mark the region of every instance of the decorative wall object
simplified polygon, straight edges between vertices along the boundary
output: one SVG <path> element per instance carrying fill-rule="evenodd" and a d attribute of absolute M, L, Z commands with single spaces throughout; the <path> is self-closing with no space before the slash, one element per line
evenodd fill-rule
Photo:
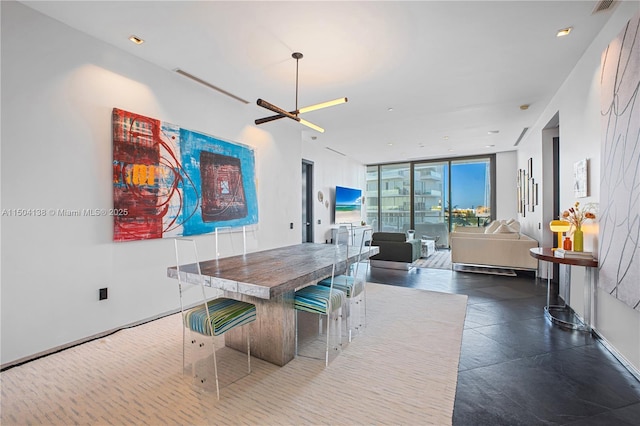
<path fill-rule="evenodd" d="M 588 163 L 587 159 L 578 161 L 574 165 L 574 194 L 576 198 L 588 197 Z"/>
<path fill-rule="evenodd" d="M 636 13 L 616 39 L 612 41 L 602 55 L 601 82 L 602 148 L 601 154 L 599 244 L 599 287 L 635 310 L 640 312 L 640 234 L 640 101 L 639 97 L 640 77 L 640 13 Z"/>
<path fill-rule="evenodd" d="M 526 217 L 527 205 L 527 199 L 528 195 L 527 192 L 528 186 L 527 171 L 522 169 L 518 169 L 517 180 L 517 193 L 518 209 L 518 213 L 519 213 Z"/>
<path fill-rule="evenodd" d="M 518 213 L 522 214 L 526 218 L 526 211 L 534 212 L 535 206 L 539 204 L 538 193 L 538 185 L 533 177 L 533 159 L 529 157 L 527 164 L 527 170 L 519 169 L 517 176 L 517 189 Z"/>
<path fill-rule="evenodd" d="M 517 209 L 518 213 L 522 213 L 522 186 L 521 171 L 522 170 L 518 169 L 517 174 L 517 183 L 516 187 L 517 191 Z"/>
<path fill-rule="evenodd" d="M 114 241 L 127 241 L 202 234 L 215 231 L 216 227 L 234 227 L 258 223 L 257 200 L 255 182 L 255 163 L 253 150 L 246 146 L 221 140 L 208 135 L 195 132 L 155 119 L 114 108 L 112 115 L 113 137 L 113 179 L 114 213 Z"/>

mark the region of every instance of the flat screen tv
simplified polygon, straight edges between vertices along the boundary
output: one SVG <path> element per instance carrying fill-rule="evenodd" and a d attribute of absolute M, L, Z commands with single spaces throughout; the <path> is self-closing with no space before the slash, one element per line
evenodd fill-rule
<path fill-rule="evenodd" d="M 358 189 L 339 186 L 336 186 L 335 201 L 335 224 L 348 223 L 355 223 L 360 224 L 362 216 L 361 214 L 362 208 L 362 190 Z"/>

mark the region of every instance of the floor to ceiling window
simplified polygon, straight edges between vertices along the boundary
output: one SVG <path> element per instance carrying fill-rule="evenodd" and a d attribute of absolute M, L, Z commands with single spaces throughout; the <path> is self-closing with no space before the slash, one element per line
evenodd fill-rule
<path fill-rule="evenodd" d="M 476 158 L 472 159 L 451 161 L 451 230 L 455 225 L 468 226 L 484 226 L 491 217 L 491 200 L 492 194 L 491 185 L 491 161 L 487 158 Z"/>
<path fill-rule="evenodd" d="M 495 195 L 493 190 L 494 162 L 496 156 L 489 156 L 392 164 L 372 165 L 367 166 L 367 190 L 366 207 L 367 221 L 376 231 L 395 232 L 405 232 L 410 229 L 416 230 L 416 237 L 424 236 L 436 240 L 436 244 L 441 247 L 449 247 L 449 233 L 456 226 L 483 226 L 492 218 Z"/>

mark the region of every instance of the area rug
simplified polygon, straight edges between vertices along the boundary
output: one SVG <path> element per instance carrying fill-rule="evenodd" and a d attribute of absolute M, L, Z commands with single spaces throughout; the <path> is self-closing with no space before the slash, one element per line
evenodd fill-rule
<path fill-rule="evenodd" d="M 502 268 L 490 267 L 475 265 L 453 264 L 453 271 L 475 273 L 495 275 L 510 276 L 517 276 L 516 272 L 512 269 Z"/>
<path fill-rule="evenodd" d="M 450 250 L 440 249 L 432 254 L 428 257 L 419 259 L 413 264 L 415 267 L 424 268 L 447 269 L 451 269 L 451 254 Z"/>
<path fill-rule="evenodd" d="M 59 352 L 0 373 L 2 392 L 0 423 L 4 425 L 25 424 L 128 424 L 202 425 L 207 424 L 294 425 L 329 424 L 429 424 L 444 425 L 451 424 L 457 381 L 457 371 L 468 296 L 447 294 L 371 283 L 367 285 L 367 327 L 325 369 L 323 360 L 297 357 L 282 368 L 253 357 L 251 374 L 221 390 L 220 401 L 212 394 L 194 388 L 189 377 L 182 375 L 182 332 L 180 315 L 173 315 Z"/>

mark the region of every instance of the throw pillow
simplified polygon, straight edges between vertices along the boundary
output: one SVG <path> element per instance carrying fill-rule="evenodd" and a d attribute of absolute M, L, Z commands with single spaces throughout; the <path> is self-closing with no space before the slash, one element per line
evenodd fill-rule
<path fill-rule="evenodd" d="M 490 234 L 495 232 L 501 224 L 501 222 L 497 220 L 495 220 L 492 222 L 486 227 L 485 232 L 486 234 Z"/>
<path fill-rule="evenodd" d="M 503 223 L 499 225 L 499 227 L 493 232 L 497 234 L 500 233 L 513 233 L 517 232 L 513 230 L 510 226 L 505 223 Z"/>
<path fill-rule="evenodd" d="M 520 232 L 520 223 L 514 219 L 509 219 L 511 220 L 507 221 L 507 225 L 515 232 Z"/>

